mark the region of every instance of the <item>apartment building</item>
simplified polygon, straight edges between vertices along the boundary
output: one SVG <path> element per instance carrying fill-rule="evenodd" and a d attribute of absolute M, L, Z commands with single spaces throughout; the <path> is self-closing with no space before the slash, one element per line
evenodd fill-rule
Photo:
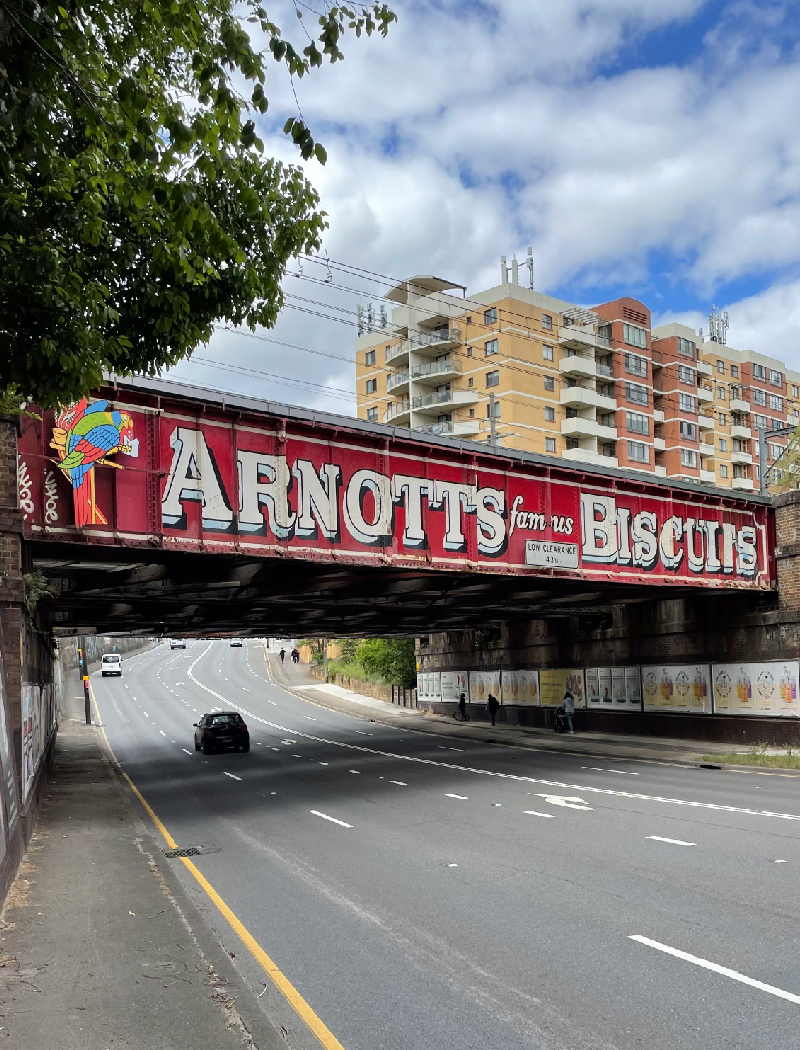
<path fill-rule="evenodd" d="M 582 462 L 621 467 L 743 490 L 758 490 L 758 429 L 800 424 L 800 373 L 791 372 L 777 360 L 710 340 L 679 323 L 652 328 L 648 306 L 626 297 L 588 309 L 542 294 L 512 281 L 503 261 L 500 285 L 467 296 L 464 288 L 435 276 L 417 275 L 399 283 L 385 297 L 396 304 L 379 324 L 363 321 L 356 345 L 358 417 L 436 434 L 444 434 Z M 769 464 L 780 456 L 786 439 L 777 437 L 769 443 Z"/>

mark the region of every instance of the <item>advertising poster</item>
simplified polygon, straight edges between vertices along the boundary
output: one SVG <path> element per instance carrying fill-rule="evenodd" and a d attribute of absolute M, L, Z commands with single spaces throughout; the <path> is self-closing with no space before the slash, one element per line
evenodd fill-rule
<path fill-rule="evenodd" d="M 440 677 L 441 698 L 443 702 L 457 702 L 459 693 L 458 686 L 458 672 L 450 671 L 442 671 Z"/>
<path fill-rule="evenodd" d="M 585 672 L 586 699 L 588 706 L 596 706 L 599 702 L 599 691 L 598 668 L 587 668 Z"/>
<path fill-rule="evenodd" d="M 538 672 L 534 670 L 517 670 L 515 671 L 503 671 L 501 678 L 502 695 L 500 698 L 503 705 L 539 705 L 539 689 Z"/>
<path fill-rule="evenodd" d="M 615 667 L 611 669 L 612 685 L 612 700 L 614 705 L 623 707 L 627 706 L 627 701 L 625 687 L 625 667 Z"/>
<path fill-rule="evenodd" d="M 796 661 L 773 661 L 747 664 L 715 664 L 713 668 L 713 692 L 715 712 L 729 714 L 752 714 L 763 717 L 800 717 L 800 701 L 798 679 L 800 675 L 800 664 Z"/>
<path fill-rule="evenodd" d="M 434 702 L 441 702 L 442 698 L 441 689 L 441 672 L 431 672 L 428 676 L 428 681 L 427 685 L 428 691 L 427 697 Z"/>
<path fill-rule="evenodd" d="M 458 701 L 462 692 L 466 695 L 466 699 L 468 703 L 473 702 L 470 693 L 470 673 L 466 671 L 455 672 L 456 676 L 455 700 Z"/>
<path fill-rule="evenodd" d="M 0 770 L 2 797 L 0 801 L 0 812 L 5 805 L 5 820 L 6 830 L 10 832 L 15 827 L 18 817 L 17 793 L 15 781 L 10 741 L 10 733 L 5 704 L 5 682 L 3 670 L 2 652 L 0 648 Z M 5 837 L 0 827 L 1 846 L 5 850 Z"/>
<path fill-rule="evenodd" d="M 639 666 L 625 667 L 625 676 L 626 692 L 628 707 L 640 710 L 642 705 L 641 682 Z"/>
<path fill-rule="evenodd" d="M 541 706 L 559 707 L 562 702 L 567 688 L 572 694 L 574 699 L 575 707 L 585 707 L 585 697 L 584 674 L 582 669 L 543 669 L 539 672 L 540 688 L 540 700 Z"/>
<path fill-rule="evenodd" d="M 469 673 L 470 687 L 469 699 L 471 703 L 483 704 L 487 703 L 489 692 L 500 700 L 500 671 L 472 671 Z"/>
<path fill-rule="evenodd" d="M 708 665 L 649 665 L 642 668 L 643 699 L 645 711 L 670 711 L 678 713 L 711 713 L 710 673 Z"/>

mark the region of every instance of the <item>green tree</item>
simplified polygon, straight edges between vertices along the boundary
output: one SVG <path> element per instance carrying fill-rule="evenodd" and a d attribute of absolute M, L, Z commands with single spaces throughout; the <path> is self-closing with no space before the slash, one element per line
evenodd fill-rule
<path fill-rule="evenodd" d="M 347 32 L 385 35 L 395 16 L 383 3 L 356 9 L 335 5 L 320 16 L 317 33 L 300 54 L 256 0 L 242 4 L 219 0 L 0 0 L 0 340 L 0 392 L 47 406 L 76 400 L 100 382 L 104 371 L 151 374 L 180 360 L 211 335 L 213 322 L 272 326 L 282 303 L 280 283 L 288 258 L 317 248 L 326 223 L 315 191 L 298 168 L 265 157 L 253 117 L 267 112 L 267 67 L 281 65 L 295 78 L 343 57 L 339 44 Z M 303 156 L 325 162 L 325 152 L 301 119 L 289 118 L 284 127 Z"/>
<path fill-rule="evenodd" d="M 413 638 L 398 638 L 382 639 L 366 639 L 357 646 L 356 657 L 370 677 L 381 678 L 386 682 L 411 688 L 416 684 L 416 668 L 415 645 Z"/>

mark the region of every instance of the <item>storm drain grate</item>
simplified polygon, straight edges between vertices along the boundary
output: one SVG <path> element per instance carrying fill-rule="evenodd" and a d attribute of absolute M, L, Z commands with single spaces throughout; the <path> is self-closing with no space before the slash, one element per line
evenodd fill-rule
<path fill-rule="evenodd" d="M 170 858 L 192 857 L 210 853 L 220 852 L 222 847 L 216 847 L 190 846 L 183 848 L 163 850 L 165 857 Z"/>

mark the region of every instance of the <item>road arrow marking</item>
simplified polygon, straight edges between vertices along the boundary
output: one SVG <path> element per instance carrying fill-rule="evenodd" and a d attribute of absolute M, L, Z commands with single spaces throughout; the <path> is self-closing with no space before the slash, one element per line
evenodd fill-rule
<path fill-rule="evenodd" d="M 588 806 L 582 798 L 577 797 L 554 795 L 537 793 L 537 797 L 543 798 L 547 803 L 558 806 L 579 810 L 592 810 L 593 807 Z"/>

